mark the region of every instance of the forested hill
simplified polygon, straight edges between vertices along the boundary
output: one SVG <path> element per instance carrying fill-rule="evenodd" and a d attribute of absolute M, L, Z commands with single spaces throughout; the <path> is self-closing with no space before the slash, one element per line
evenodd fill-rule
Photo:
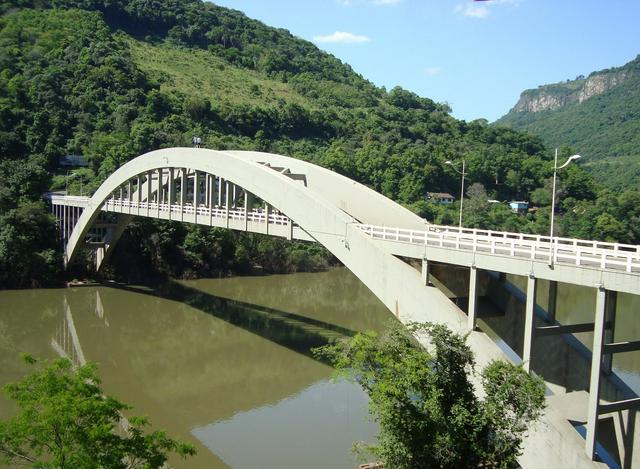
<path fill-rule="evenodd" d="M 586 167 L 603 183 L 615 189 L 640 187 L 640 55 L 624 66 L 591 73 L 588 77 L 578 77 L 574 80 L 561 83 L 540 86 L 536 89 L 523 91 L 518 102 L 511 111 L 496 122 L 500 125 L 504 125 L 538 135 L 550 146 L 570 145 L 586 158 Z"/>
<path fill-rule="evenodd" d="M 459 175 L 443 161 L 466 159 L 470 189 L 464 225 L 543 233 L 548 229 L 550 154 L 538 138 L 508 129 L 489 126 L 485 120 L 466 122 L 452 118 L 448 107 L 400 88 L 386 90 L 375 86 L 334 57 L 283 30 L 271 28 L 236 11 L 195 0 L 154 1 L 142 0 L 22 0 L 0 3 L 0 267 L 0 287 L 46 283 L 60 271 L 60 247 L 55 240 L 55 228 L 39 200 L 46 190 L 92 191 L 115 169 L 133 157 L 157 148 L 189 145 L 193 134 L 201 137 L 206 147 L 217 149 L 259 149 L 306 159 L 342 173 L 364 183 L 438 223 L 455 223 L 456 207 L 441 207 L 425 200 L 426 191 L 458 192 Z M 308 269 L 323 263 L 323 254 L 304 246 L 228 232 L 140 219 L 134 223 L 119 246 L 161 271 L 173 275 L 208 275 L 245 270 L 258 263 L 266 270 Z M 608 195 L 616 201 L 598 205 L 601 189 L 575 164 L 566 171 L 562 185 L 566 213 L 558 225 L 564 234 L 632 242 L 640 237 L 632 208 L 639 193 Z M 504 204 L 487 205 L 487 199 L 533 199 L 542 209 L 527 216 L 513 215 Z M 86 156 L 90 167 L 68 171 L 59 165 L 61 157 L 71 154 Z M 588 224 L 575 214 L 589 212 Z M 118 251 L 112 262 L 117 271 Z"/>

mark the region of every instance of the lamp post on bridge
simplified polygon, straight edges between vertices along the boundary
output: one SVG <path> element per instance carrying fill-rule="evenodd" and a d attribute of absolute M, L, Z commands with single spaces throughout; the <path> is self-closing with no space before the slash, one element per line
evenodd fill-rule
<path fill-rule="evenodd" d="M 459 224 L 459 228 L 461 231 L 462 227 L 463 207 L 464 193 L 465 171 L 465 160 L 463 157 L 462 162 L 462 171 L 458 171 L 455 167 L 452 161 L 450 160 L 445 161 L 445 164 L 450 165 L 454 171 L 461 175 L 461 184 L 460 201 Z"/>
<path fill-rule="evenodd" d="M 556 147 L 555 151 L 554 168 L 553 183 L 552 198 L 552 202 L 550 224 L 550 237 L 553 238 L 554 224 L 555 205 L 556 191 L 556 185 L 557 171 L 566 167 L 573 161 L 581 158 L 581 155 L 576 154 L 569 157 L 568 159 L 562 166 L 558 167 L 558 150 Z"/>

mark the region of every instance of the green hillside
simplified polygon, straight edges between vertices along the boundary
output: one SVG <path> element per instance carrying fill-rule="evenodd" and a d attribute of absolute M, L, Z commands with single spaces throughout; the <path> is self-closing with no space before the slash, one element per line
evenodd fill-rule
<path fill-rule="evenodd" d="M 524 91 L 517 105 L 506 115 L 497 121 L 497 125 L 505 125 L 515 129 L 527 131 L 540 136 L 550 147 L 570 145 L 585 157 L 585 166 L 600 181 L 610 187 L 616 189 L 640 187 L 640 56 L 623 66 L 593 73 L 588 77 L 562 83 L 541 86 L 537 89 Z M 534 112 L 530 109 L 543 100 L 547 100 L 547 107 Z"/>
<path fill-rule="evenodd" d="M 467 160 L 470 203 L 465 203 L 465 226 L 548 233 L 550 156 L 539 138 L 509 129 L 488 126 L 484 120 L 465 122 L 453 118 L 448 107 L 398 87 L 388 91 L 375 86 L 334 57 L 283 30 L 271 28 L 236 11 L 195 0 L 174 2 L 66 0 L 19 0 L 0 4 L 0 286 L 25 286 L 45 283 L 60 277 L 60 247 L 55 241 L 54 227 L 39 199 L 46 190 L 92 191 L 122 163 L 156 148 L 189 145 L 193 135 L 201 136 L 207 148 L 258 149 L 310 160 L 353 178 L 394 199 L 436 223 L 456 223 L 457 208 L 435 205 L 425 199 L 427 191 L 450 192 L 458 196 L 459 176 L 444 160 Z M 308 270 L 320 268 L 330 261 L 328 254 L 316 246 L 139 218 L 132 225 L 119 245 L 126 258 L 115 253 L 108 276 L 130 271 L 132 256 L 138 256 L 136 264 L 149 267 L 153 272 L 178 276 L 216 275 L 247 271 L 257 264 L 267 271 Z M 615 195 L 613 200 L 576 164 L 565 173 L 561 185 L 563 197 L 558 226 L 564 235 L 632 242 L 640 238 L 636 212 L 627 210 L 637 193 Z M 541 207 L 537 212 L 522 216 L 511 213 L 504 204 L 486 204 L 487 197 L 502 200 L 529 198 Z M 90 167 L 74 171 L 69 179 L 58 161 L 66 154 L 83 154 L 89 161 Z M 578 214 L 590 209 L 591 221 L 583 224 Z M 597 203 L 606 196 L 607 204 Z"/>

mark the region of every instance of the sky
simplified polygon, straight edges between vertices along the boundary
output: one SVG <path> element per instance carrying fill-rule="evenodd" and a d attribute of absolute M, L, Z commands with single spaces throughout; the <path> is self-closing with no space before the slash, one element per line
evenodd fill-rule
<path fill-rule="evenodd" d="M 399 85 L 424 97 L 450 104 L 455 117 L 467 120 L 484 118 L 492 122 L 508 112 L 524 90 L 589 74 L 593 71 L 623 65 L 640 54 L 640 0 L 492 0 L 484 1 L 462 0 L 214 0 L 216 4 L 238 10 L 271 26 L 287 29 L 294 35 L 310 41 L 350 65 L 358 73 L 375 84 L 389 89 Z"/>

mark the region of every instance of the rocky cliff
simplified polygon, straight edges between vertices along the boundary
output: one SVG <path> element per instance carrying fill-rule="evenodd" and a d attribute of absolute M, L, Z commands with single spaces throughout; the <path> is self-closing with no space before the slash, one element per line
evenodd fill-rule
<path fill-rule="evenodd" d="M 521 95 L 519 100 L 510 112 L 530 112 L 534 113 L 547 110 L 553 110 L 564 107 L 572 103 L 581 103 L 593 97 L 601 94 L 620 84 L 630 77 L 631 72 L 623 67 L 602 72 L 594 72 L 587 79 L 581 78 L 567 82 L 541 86 L 537 89 L 524 91 Z"/>

